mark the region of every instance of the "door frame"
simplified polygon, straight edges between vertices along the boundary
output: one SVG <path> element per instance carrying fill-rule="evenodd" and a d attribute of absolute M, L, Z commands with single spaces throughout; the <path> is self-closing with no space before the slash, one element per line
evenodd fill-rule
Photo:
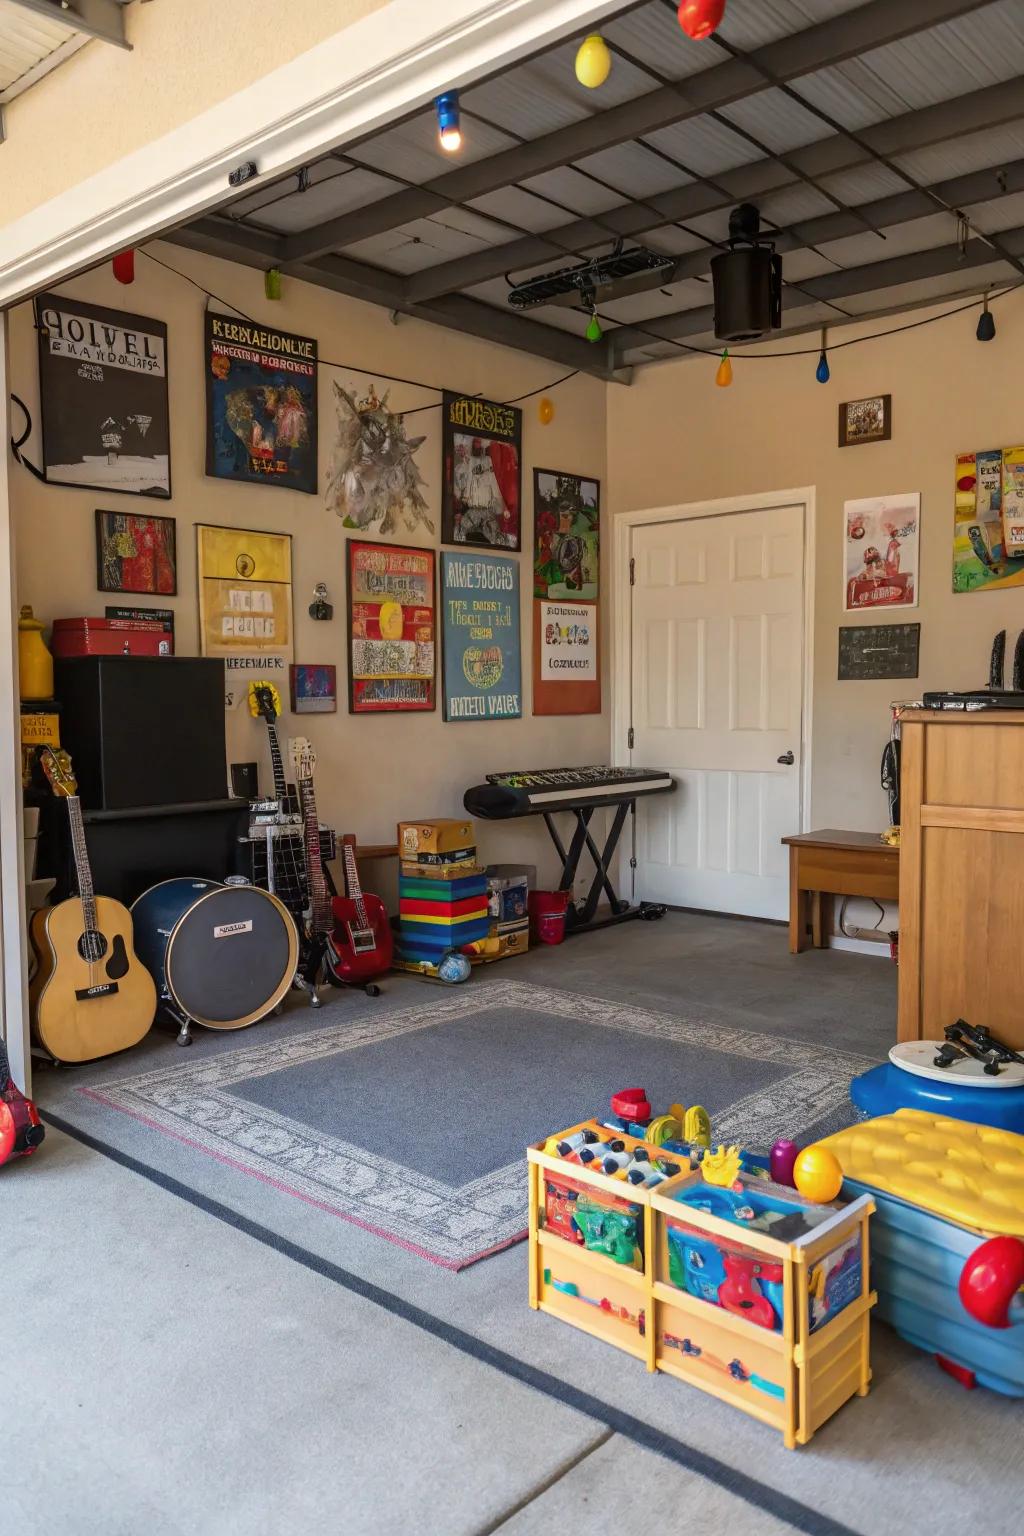
<path fill-rule="evenodd" d="M 799 832 L 811 830 L 812 730 L 814 667 L 815 563 L 816 531 L 816 487 L 805 487 L 629 511 L 614 516 L 614 544 L 611 588 L 613 605 L 611 640 L 611 765 L 629 765 L 628 730 L 630 725 L 632 670 L 632 608 L 629 569 L 633 530 L 637 527 L 800 505 L 803 509 L 803 600 L 799 802 Z"/>

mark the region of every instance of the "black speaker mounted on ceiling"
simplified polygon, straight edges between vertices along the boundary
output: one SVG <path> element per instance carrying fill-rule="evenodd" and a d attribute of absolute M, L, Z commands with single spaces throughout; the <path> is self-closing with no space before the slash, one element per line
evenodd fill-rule
<path fill-rule="evenodd" d="M 782 325 L 782 260 L 776 253 L 773 244 L 760 237 L 760 213 L 753 204 L 743 204 L 731 211 L 729 223 L 729 250 L 714 257 L 711 262 L 714 297 L 714 329 L 716 338 L 728 342 L 754 341 Z"/>

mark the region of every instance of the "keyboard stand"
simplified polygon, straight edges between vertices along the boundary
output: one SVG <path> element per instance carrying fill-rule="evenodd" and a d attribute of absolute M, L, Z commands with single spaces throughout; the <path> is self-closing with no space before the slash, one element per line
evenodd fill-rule
<path fill-rule="evenodd" d="M 595 930 L 636 918 L 654 920 L 664 915 L 667 909 L 663 904 L 643 902 L 634 904 L 618 896 L 611 879 L 610 868 L 627 815 L 635 819 L 636 798 L 618 803 L 603 849 L 599 851 L 589 828 L 596 806 L 565 808 L 576 817 L 576 825 L 567 851 L 554 821 L 554 812 L 543 811 L 543 818 L 563 866 L 558 889 L 574 891 L 577 871 L 584 848 L 589 852 L 595 867 L 595 873 L 585 900 L 570 902 L 566 916 L 566 935 Z M 609 917 L 595 918 L 602 892 L 606 893 L 611 911 Z"/>

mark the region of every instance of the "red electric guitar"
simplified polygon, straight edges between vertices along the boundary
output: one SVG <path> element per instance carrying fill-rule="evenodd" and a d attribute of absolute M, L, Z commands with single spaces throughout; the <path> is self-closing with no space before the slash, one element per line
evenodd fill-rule
<path fill-rule="evenodd" d="M 17 1088 L 10 1074 L 8 1055 L 4 1041 L 0 1037 L 0 1165 L 16 1157 L 31 1155 L 44 1139 L 45 1131 L 34 1103 Z"/>
<path fill-rule="evenodd" d="M 303 818 L 307 881 L 310 902 L 309 925 L 311 945 L 320 946 L 328 978 L 335 986 L 360 986 L 370 995 L 380 994 L 373 980 L 391 968 L 392 936 L 386 910 L 378 897 L 362 893 L 354 854 L 355 840 L 351 835 L 344 838 L 344 856 L 348 896 L 330 896 L 323 867 L 313 781 L 315 755 L 308 739 L 295 737 L 290 744 Z"/>

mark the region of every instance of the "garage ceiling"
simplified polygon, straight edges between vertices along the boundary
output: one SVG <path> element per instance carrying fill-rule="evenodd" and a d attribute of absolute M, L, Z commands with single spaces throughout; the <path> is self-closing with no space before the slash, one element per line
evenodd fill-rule
<path fill-rule="evenodd" d="M 0 0 L 0 106 L 11 101 L 93 39 L 129 48 L 125 37 L 123 8 L 130 0 Z"/>
<path fill-rule="evenodd" d="M 573 76 L 578 37 L 461 90 L 463 149 L 452 157 L 439 148 L 433 106 L 233 202 L 168 237 L 183 245 L 260 267 L 273 266 L 323 286 L 604 377 L 693 348 L 714 349 L 709 260 L 726 241 L 729 210 L 740 201 L 754 200 L 785 259 L 784 331 L 792 334 L 1024 280 L 1024 32 L 1018 0 L 729 0 L 721 31 L 696 44 L 677 25 L 674 0 L 647 0 L 624 9 L 601 29 L 615 61 L 606 85 L 589 92 Z M 506 303 L 510 282 L 610 250 L 620 237 L 676 258 L 663 286 L 601 306 L 603 341 L 584 340 L 589 311 L 549 306 L 518 315 Z"/>

